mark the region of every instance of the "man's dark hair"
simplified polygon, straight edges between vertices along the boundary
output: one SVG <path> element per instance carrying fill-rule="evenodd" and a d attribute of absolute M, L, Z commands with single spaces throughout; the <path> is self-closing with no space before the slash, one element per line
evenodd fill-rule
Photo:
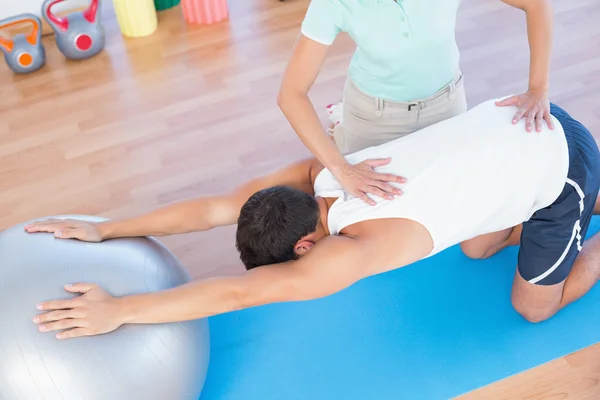
<path fill-rule="evenodd" d="M 276 186 L 259 191 L 251 196 L 241 209 L 239 217 L 236 238 L 236 246 L 240 254 L 240 258 L 248 270 L 259 266 L 290 261 L 298 258 L 294 250 L 295 244 L 302 238 L 316 231 L 319 220 L 319 207 L 315 198 L 311 195 L 296 189 L 284 186 Z"/>

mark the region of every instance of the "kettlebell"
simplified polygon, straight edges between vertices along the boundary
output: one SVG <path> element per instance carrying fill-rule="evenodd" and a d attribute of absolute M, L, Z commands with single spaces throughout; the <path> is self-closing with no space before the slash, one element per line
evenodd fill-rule
<path fill-rule="evenodd" d="M 84 11 L 79 11 L 71 13 L 64 17 L 59 17 L 52 13 L 51 7 L 66 0 L 45 0 L 42 6 L 42 15 L 54 31 L 57 45 L 59 49 L 66 58 L 76 60 L 86 59 L 94 56 L 103 50 L 105 42 L 105 34 L 99 20 L 99 0 L 92 0 L 88 8 Z"/>
<path fill-rule="evenodd" d="M 41 20 L 35 15 L 26 13 L 11 17 L 0 21 L 0 29 L 6 28 L 25 23 L 29 23 L 33 26 L 30 34 L 18 34 L 10 39 L 0 38 L 0 49 L 4 54 L 5 60 L 11 70 L 16 73 L 23 74 L 33 72 L 41 68 L 45 63 L 46 58 L 45 54 L 45 50 L 41 42 Z"/>

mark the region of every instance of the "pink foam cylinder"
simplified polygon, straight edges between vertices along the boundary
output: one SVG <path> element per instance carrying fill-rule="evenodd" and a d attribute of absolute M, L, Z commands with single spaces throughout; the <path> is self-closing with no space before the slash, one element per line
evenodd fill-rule
<path fill-rule="evenodd" d="M 187 22 L 194 24 L 210 24 L 218 22 L 227 18 L 228 16 L 228 7 L 227 0 L 181 0 L 181 4 L 184 16 Z"/>

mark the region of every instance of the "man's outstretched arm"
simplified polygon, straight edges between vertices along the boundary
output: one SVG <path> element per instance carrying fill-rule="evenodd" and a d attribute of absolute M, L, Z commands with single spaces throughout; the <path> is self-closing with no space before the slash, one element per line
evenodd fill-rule
<path fill-rule="evenodd" d="M 59 238 L 96 242 L 111 239 L 126 237 L 153 236 L 162 236 L 208 230 L 216 227 L 235 224 L 242 206 L 257 191 L 273 186 L 281 185 L 290 186 L 307 192 L 312 193 L 311 174 L 315 172 L 317 164 L 314 159 L 310 159 L 292 164 L 266 176 L 252 180 L 223 195 L 206 196 L 169 205 L 136 217 L 99 223 L 91 223 L 73 220 L 49 220 L 36 222 L 25 227 L 26 231 L 31 233 L 42 232 L 54 233 Z"/>
<path fill-rule="evenodd" d="M 63 339 L 108 333 L 125 324 L 148 324 L 184 321 L 208 317 L 228 312 L 272 303 L 309 300 L 327 296 L 340 291 L 372 273 L 377 261 L 371 254 L 377 254 L 376 241 L 367 242 L 345 237 L 331 236 L 322 240 L 300 260 L 256 268 L 239 276 L 213 278 L 186 284 L 172 289 L 151 293 L 114 298 L 97 285 L 82 283 L 65 288 L 71 292 L 84 294 L 69 300 L 54 300 L 40 304 L 38 308 L 46 313 L 38 315 L 34 321 L 42 332 L 61 331 L 56 337 Z"/>

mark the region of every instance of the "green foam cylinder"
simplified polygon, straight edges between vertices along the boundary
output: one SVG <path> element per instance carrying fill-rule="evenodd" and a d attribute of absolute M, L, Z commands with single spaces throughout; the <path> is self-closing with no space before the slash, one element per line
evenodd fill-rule
<path fill-rule="evenodd" d="M 180 0 L 154 0 L 155 6 L 157 11 L 167 10 L 176 6 L 180 3 Z"/>

